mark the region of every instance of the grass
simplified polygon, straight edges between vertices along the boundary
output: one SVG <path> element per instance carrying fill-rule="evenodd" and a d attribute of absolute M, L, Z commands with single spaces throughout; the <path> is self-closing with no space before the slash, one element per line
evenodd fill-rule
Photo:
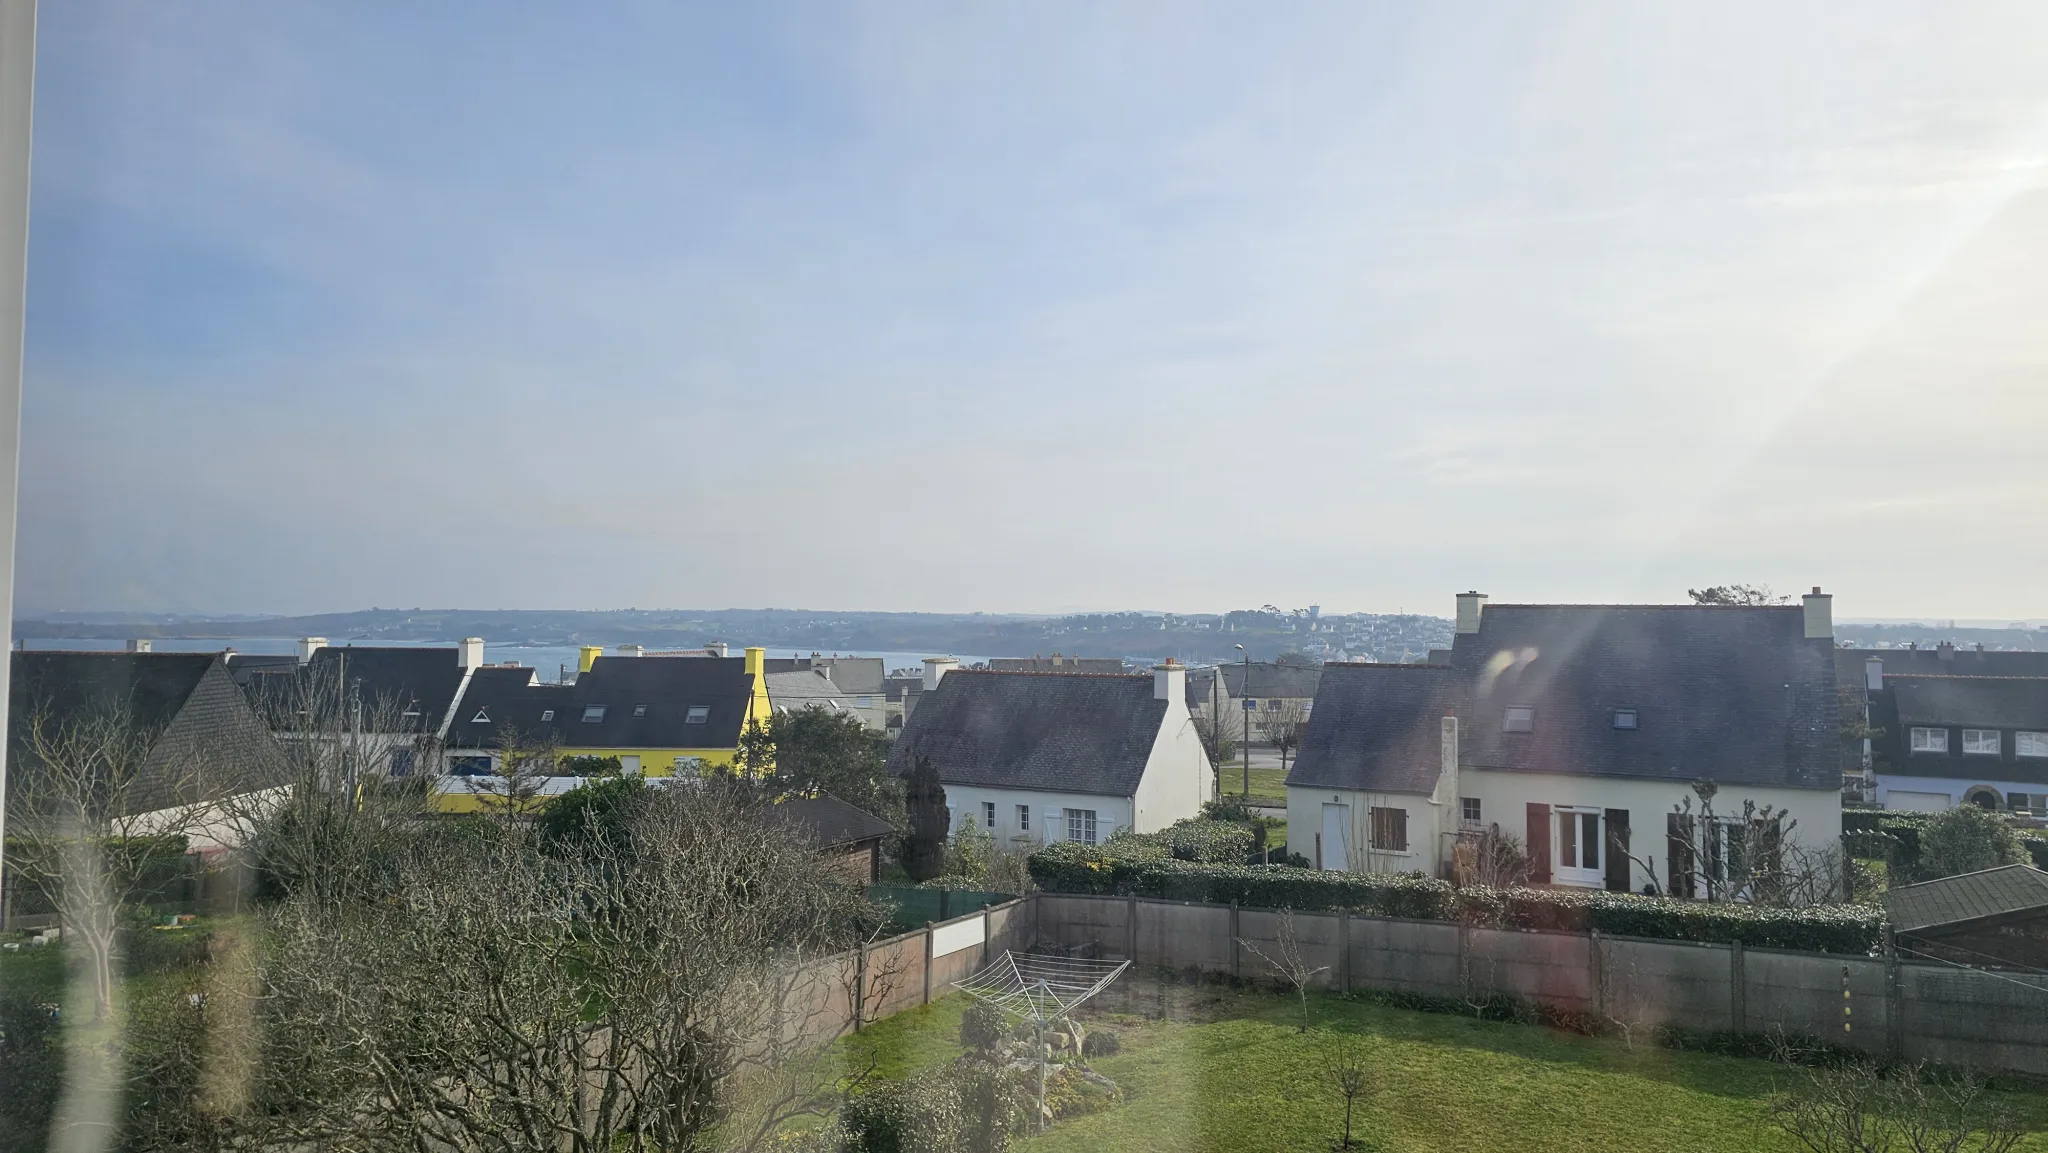
<path fill-rule="evenodd" d="M 1250 797 L 1254 803 L 1286 806 L 1285 784 L 1286 772 L 1276 767 L 1254 767 L 1250 771 L 1251 790 Z M 1230 796 L 1243 796 L 1244 771 L 1241 765 L 1222 767 L 1220 774 L 1222 792 Z"/>
<path fill-rule="evenodd" d="M 1020 1146 L 1030 1153 L 1121 1153 L 1165 1149 L 1244 1153 L 1329 1149 L 1342 1130 L 1342 1100 L 1329 1085 L 1323 1052 L 1330 1046 L 1364 1046 L 1381 1084 L 1360 1111 L 1363 1148 L 1409 1151 L 1509 1153 L 1567 1148 L 1672 1153 L 1796 1150 L 1766 1119 L 1766 1098 L 1792 1074 L 1765 1062 L 1666 1050 L 1524 1026 L 1391 1009 L 1329 997 L 1312 1000 L 1318 1032 L 1298 1034 L 1298 1003 L 1267 993 L 1180 987 L 1169 1021 L 1118 1013 L 1095 1014 L 1089 1026 L 1118 1032 L 1123 1051 L 1091 1063 L 1126 1089 L 1129 1100 L 1111 1111 L 1067 1121 Z M 875 1060 L 880 1075 L 896 1076 L 955 1057 L 964 997 L 957 995 L 877 1024 L 843 1044 L 854 1061 Z M 2037 1128 L 2048 1125 L 2048 1097 L 2015 1094 L 2007 1103 Z M 2048 1136 L 2036 1132 L 2020 1148 L 2048 1152 Z M 1142 1013 L 1149 981 L 1132 988 Z"/>

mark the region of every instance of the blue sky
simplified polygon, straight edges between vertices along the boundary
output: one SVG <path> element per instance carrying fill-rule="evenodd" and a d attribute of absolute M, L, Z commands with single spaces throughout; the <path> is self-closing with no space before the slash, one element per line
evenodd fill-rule
<path fill-rule="evenodd" d="M 1210 611 L 1265 602 L 1448 612 L 1453 591 L 1479 586 L 1503 601 L 1671 600 L 1708 581 L 1828 586 L 1843 616 L 2040 617 L 2048 407 L 2048 10 L 2037 6 L 1536 5 L 328 5 L 46 4 L 40 44 L 18 589 L 20 610 L 299 611 L 400 604 L 518 607 L 730 606 L 1029 611 L 1123 607 Z"/>

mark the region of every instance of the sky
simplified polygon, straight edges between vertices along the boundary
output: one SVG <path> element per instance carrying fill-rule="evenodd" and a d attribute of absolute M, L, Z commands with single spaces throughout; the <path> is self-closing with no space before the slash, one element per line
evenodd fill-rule
<path fill-rule="evenodd" d="M 2048 617 L 2048 5 L 2018 4 L 969 4 L 156 3 L 44 4 L 37 83 L 16 611 L 301 612 L 384 606 L 1217 611 L 1266 603 L 1450 614 L 1454 592 L 1476 587 L 1500 602 L 1669 602 L 1708 582 L 1828 588 L 1839 617 Z"/>

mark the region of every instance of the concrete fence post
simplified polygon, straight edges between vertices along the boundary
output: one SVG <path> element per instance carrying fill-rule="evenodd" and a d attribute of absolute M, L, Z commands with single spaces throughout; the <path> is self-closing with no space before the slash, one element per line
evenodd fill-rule
<path fill-rule="evenodd" d="M 1905 999 L 1903 995 L 1901 970 L 1892 929 L 1888 924 L 1884 932 L 1883 951 L 1885 967 L 1885 983 L 1886 1053 L 1893 1059 L 1903 1059 L 1903 1051 Z"/>
<path fill-rule="evenodd" d="M 1231 943 L 1231 974 L 1234 980 L 1241 976 L 1240 911 L 1238 903 L 1232 900 L 1229 907 L 1229 927 Z"/>
<path fill-rule="evenodd" d="M 1738 1033 L 1746 1030 L 1747 1015 L 1746 1010 L 1746 970 L 1744 945 L 1739 939 L 1730 942 L 1730 1011 L 1731 1029 Z"/>
<path fill-rule="evenodd" d="M 983 937 L 980 958 L 980 966 L 984 968 L 989 964 L 992 946 L 991 937 L 991 918 L 989 905 L 985 902 L 981 906 L 982 927 Z"/>
<path fill-rule="evenodd" d="M 922 1003 L 929 1006 L 931 999 L 933 952 L 933 923 L 928 921 L 925 926 L 923 937 L 923 988 Z"/>
<path fill-rule="evenodd" d="M 852 1027 L 855 1032 L 861 1031 L 864 1024 L 868 947 L 863 943 L 857 948 L 855 966 L 852 1013 Z"/>
<path fill-rule="evenodd" d="M 1126 917 L 1127 959 L 1135 964 L 1137 957 L 1138 925 L 1138 898 L 1134 895 L 1127 896 Z"/>
<path fill-rule="evenodd" d="M 1608 1016 L 1606 968 L 1606 959 L 1600 930 L 1591 928 L 1588 933 L 1588 966 L 1591 979 L 1594 1011 L 1597 1016 Z"/>
<path fill-rule="evenodd" d="M 1351 958 L 1350 911 L 1342 907 L 1338 911 L 1338 931 L 1337 935 L 1338 959 L 1337 972 L 1340 993 L 1348 994 L 1351 990 Z"/>

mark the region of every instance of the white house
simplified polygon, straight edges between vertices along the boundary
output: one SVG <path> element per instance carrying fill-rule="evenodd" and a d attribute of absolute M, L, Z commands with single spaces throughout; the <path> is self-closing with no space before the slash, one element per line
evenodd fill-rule
<path fill-rule="evenodd" d="M 1444 662 L 1421 665 L 1327 664 L 1299 758 L 1288 779 L 1289 849 L 1328 869 L 1448 875 L 1458 842 L 1492 826 L 1519 838 L 1529 852 L 1534 882 L 1624 891 L 1684 891 L 1726 854 L 1692 860 L 1701 835 L 1673 825 L 1673 808 L 1693 796 L 1695 781 L 1715 782 L 1717 816 L 1740 818 L 1745 800 L 1784 813 L 1794 840 L 1818 847 L 1839 841 L 1841 758 L 1830 599 L 1817 589 L 1798 607 L 1488 605 L 1480 593 L 1460 594 L 1453 647 Z"/>
<path fill-rule="evenodd" d="M 907 776 L 920 758 L 928 758 L 938 770 L 956 829 L 971 818 L 1006 842 L 1101 841 L 1121 827 L 1147 833 L 1194 815 L 1213 794 L 1213 771 L 1185 705 L 1185 668 L 1170 662 L 1145 675 L 997 672 L 951 668 L 949 664 L 928 662 L 927 675 L 932 680 L 890 754 L 890 771 Z"/>

